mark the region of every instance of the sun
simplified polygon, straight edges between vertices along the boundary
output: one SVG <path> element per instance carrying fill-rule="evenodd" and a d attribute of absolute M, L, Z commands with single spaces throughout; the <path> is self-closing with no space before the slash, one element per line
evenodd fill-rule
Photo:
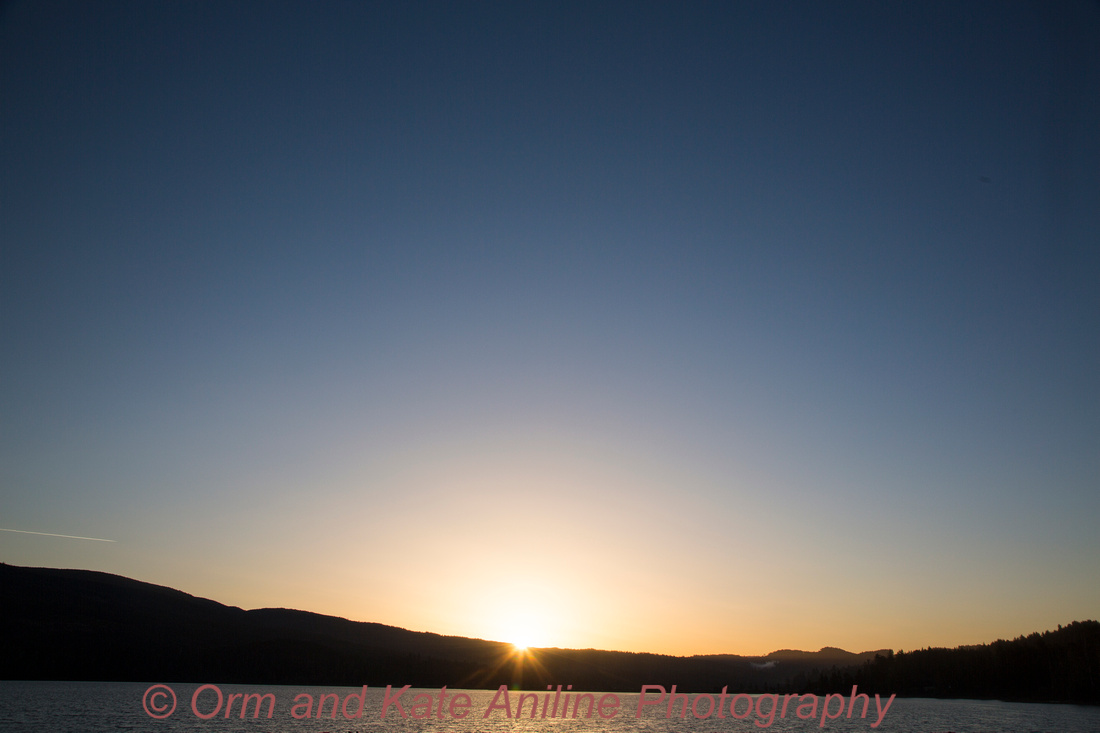
<path fill-rule="evenodd" d="M 533 649 L 560 645 L 560 599 L 546 596 L 544 589 L 518 584 L 499 588 L 482 600 L 479 606 L 479 624 L 484 630 L 481 637 L 509 644 L 515 654 L 528 653 Z"/>
<path fill-rule="evenodd" d="M 525 652 L 544 643 L 547 635 L 540 618 L 536 614 L 526 613 L 516 613 L 500 624 L 500 638 L 509 641 L 516 653 Z"/>
<path fill-rule="evenodd" d="M 509 640 L 515 652 L 525 652 L 538 643 L 537 635 L 537 631 L 526 624 L 513 622 L 505 638 Z"/>

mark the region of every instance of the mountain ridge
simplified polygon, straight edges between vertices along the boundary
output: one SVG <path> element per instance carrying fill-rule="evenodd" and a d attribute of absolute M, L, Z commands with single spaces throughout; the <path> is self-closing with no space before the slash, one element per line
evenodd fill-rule
<path fill-rule="evenodd" d="M 285 614 L 288 619 L 298 615 L 314 620 L 336 624 L 364 625 L 379 630 L 388 630 L 410 634 L 421 634 L 436 638 L 511 645 L 507 642 L 428 631 L 418 631 L 379 622 L 351 619 L 346 617 L 287 607 L 266 607 L 247 609 L 191 594 L 175 588 L 103 571 L 66 568 L 27 567 L 0 563 L 0 568 L 7 567 L 53 574 L 63 574 L 72 577 L 99 578 L 111 584 L 162 593 L 166 595 L 178 595 L 190 602 L 197 602 L 258 617 L 275 614 Z M 651 655 L 685 659 L 722 658 L 727 659 L 745 659 L 771 661 L 783 658 L 810 658 L 819 655 L 830 658 L 836 657 L 871 658 L 876 654 L 884 654 L 890 650 L 882 649 L 852 652 L 836 647 L 826 646 L 817 651 L 781 649 L 762 655 L 751 655 L 728 652 L 682 655 L 605 649 L 565 647 L 537 647 L 565 651 L 585 651 Z"/>
<path fill-rule="evenodd" d="M 782 649 L 760 657 L 724 654 L 681 656 L 589 649 L 539 648 L 520 654 L 509 643 L 440 634 L 286 608 L 241 609 L 164 586 L 97 571 L 0 565 L 0 679 L 213 682 L 218 683 L 400 686 L 493 689 L 505 684 L 514 689 L 546 689 L 546 685 L 571 684 L 575 690 L 636 692 L 644 685 L 658 684 L 694 692 L 848 692 L 854 684 L 864 693 L 1057 701 L 1100 702 L 1100 622 L 1086 621 L 1012 640 L 950 649 L 932 648 L 907 653 L 882 650 L 855 653 L 829 646 L 816 652 Z"/>

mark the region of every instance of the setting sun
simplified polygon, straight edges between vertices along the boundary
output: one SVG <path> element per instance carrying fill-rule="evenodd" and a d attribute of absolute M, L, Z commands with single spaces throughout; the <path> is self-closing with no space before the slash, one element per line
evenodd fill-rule
<path fill-rule="evenodd" d="M 509 619 L 506 623 L 502 624 L 501 638 L 511 643 L 516 652 L 522 652 L 531 647 L 545 644 L 546 630 L 542 628 L 529 616 L 522 616 Z"/>
<path fill-rule="evenodd" d="M 561 596 L 554 597 L 544 588 L 532 583 L 522 582 L 506 587 L 490 589 L 479 603 L 471 604 L 469 613 L 476 616 L 476 621 L 469 626 L 474 628 L 481 627 L 474 634 L 482 638 L 509 643 L 516 652 L 523 652 L 531 648 L 536 648 L 562 645 L 561 619 L 570 617 L 570 610 Z"/>

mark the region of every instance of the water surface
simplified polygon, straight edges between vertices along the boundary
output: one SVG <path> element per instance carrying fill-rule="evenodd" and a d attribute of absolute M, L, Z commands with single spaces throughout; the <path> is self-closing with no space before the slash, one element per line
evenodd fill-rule
<path fill-rule="evenodd" d="M 386 689 L 331 687 L 218 685 L 223 701 L 218 709 L 216 692 L 208 688 L 196 699 L 196 708 L 202 715 L 216 714 L 205 720 L 196 716 L 191 707 L 192 697 L 202 684 L 169 684 L 176 696 L 176 710 L 163 720 L 149 716 L 143 706 L 143 697 L 151 685 L 142 683 L 0 681 L 0 733 L 106 733 L 110 731 L 238 733 L 576 733 L 738 733 L 748 731 L 877 731 L 895 733 L 1100 733 L 1100 708 L 1088 706 L 910 698 L 895 699 L 877 728 L 871 727 L 877 717 L 872 695 L 867 718 L 859 719 L 860 705 L 852 718 L 820 719 L 822 698 L 818 699 L 817 715 L 812 719 L 799 719 L 796 714 L 797 700 L 791 699 L 785 720 L 776 716 L 770 723 L 754 711 L 745 719 L 694 717 L 689 706 L 686 717 L 666 718 L 667 705 L 647 705 L 636 718 L 639 693 L 617 693 L 619 707 L 613 711 L 607 697 L 602 719 L 596 710 L 587 718 L 587 701 L 583 698 L 579 717 L 553 717 L 552 701 L 539 692 L 540 706 L 534 720 L 530 716 L 532 698 L 528 698 L 521 718 L 509 717 L 502 711 L 503 697 L 495 698 L 498 708 L 485 715 L 497 694 L 492 691 L 447 691 L 441 720 L 438 716 L 440 690 L 409 690 L 401 696 L 406 718 L 391 704 L 384 720 L 380 718 Z M 271 695 L 275 706 L 265 700 L 259 718 L 253 718 L 255 705 L 250 703 L 244 720 L 239 717 L 241 697 L 234 700 L 230 718 L 224 716 L 226 702 L 232 694 Z M 465 717 L 451 718 L 449 704 L 456 694 L 468 694 L 470 703 Z M 331 718 L 334 693 L 353 717 L 358 711 L 358 693 L 363 695 L 362 716 L 346 718 L 340 710 Z M 314 700 L 310 719 L 295 719 L 291 711 L 303 715 L 307 700 Z M 148 701 L 154 713 L 169 699 L 166 694 Z M 328 695 L 321 719 L 316 718 L 316 701 Z M 414 719 L 413 714 L 428 714 L 427 700 L 432 699 L 430 718 Z M 509 694 L 510 710 L 515 711 L 519 693 Z M 736 712 L 747 712 L 748 701 L 742 698 Z M 702 717 L 708 709 L 704 699 L 696 707 Z M 542 717 L 542 702 L 548 702 L 547 717 Z M 606 693 L 593 693 L 596 704 Z"/>

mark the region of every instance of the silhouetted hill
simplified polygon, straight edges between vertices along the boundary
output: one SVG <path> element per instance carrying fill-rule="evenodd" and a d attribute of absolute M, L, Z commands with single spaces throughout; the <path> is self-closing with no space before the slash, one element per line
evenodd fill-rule
<path fill-rule="evenodd" d="M 825 661 L 832 663 L 857 664 L 872 658 L 874 654 L 886 651 L 881 649 L 876 652 L 866 652 L 857 654 L 833 647 L 825 647 L 817 652 L 810 652 L 795 650 L 778 650 L 767 655 L 767 659 L 789 661 L 804 661 L 810 659 Z"/>
<path fill-rule="evenodd" d="M 0 622 L 4 653 L 0 660 L 0 677 L 30 679 L 138 680 L 148 679 L 250 681 L 259 683 L 384 684 L 403 677 L 431 686 L 455 683 L 470 676 L 511 649 L 507 644 L 433 634 L 285 609 L 242 610 L 171 589 L 100 572 L 18 567 L 0 564 L 0 585 L 3 589 Z"/>
<path fill-rule="evenodd" d="M 722 687 L 745 692 L 844 692 L 857 683 L 862 691 L 904 694 L 1095 701 L 1099 676 L 1100 624 L 1087 622 L 1019 640 L 980 647 L 892 654 L 889 650 L 858 653 L 827 647 L 815 653 L 782 649 L 766 656 L 706 655 L 687 657 L 596 650 L 538 649 L 533 659 L 516 654 L 508 643 L 442 635 L 288 609 L 242 610 L 178 591 L 101 572 L 0 566 L 0 678 L 290 684 L 495 688 L 502 684 L 540 690 L 551 684 L 572 684 L 576 690 L 638 691 L 643 684 L 677 685 L 680 691 L 719 691 Z M 1047 668 L 1047 677 L 1036 676 L 1039 668 Z"/>

